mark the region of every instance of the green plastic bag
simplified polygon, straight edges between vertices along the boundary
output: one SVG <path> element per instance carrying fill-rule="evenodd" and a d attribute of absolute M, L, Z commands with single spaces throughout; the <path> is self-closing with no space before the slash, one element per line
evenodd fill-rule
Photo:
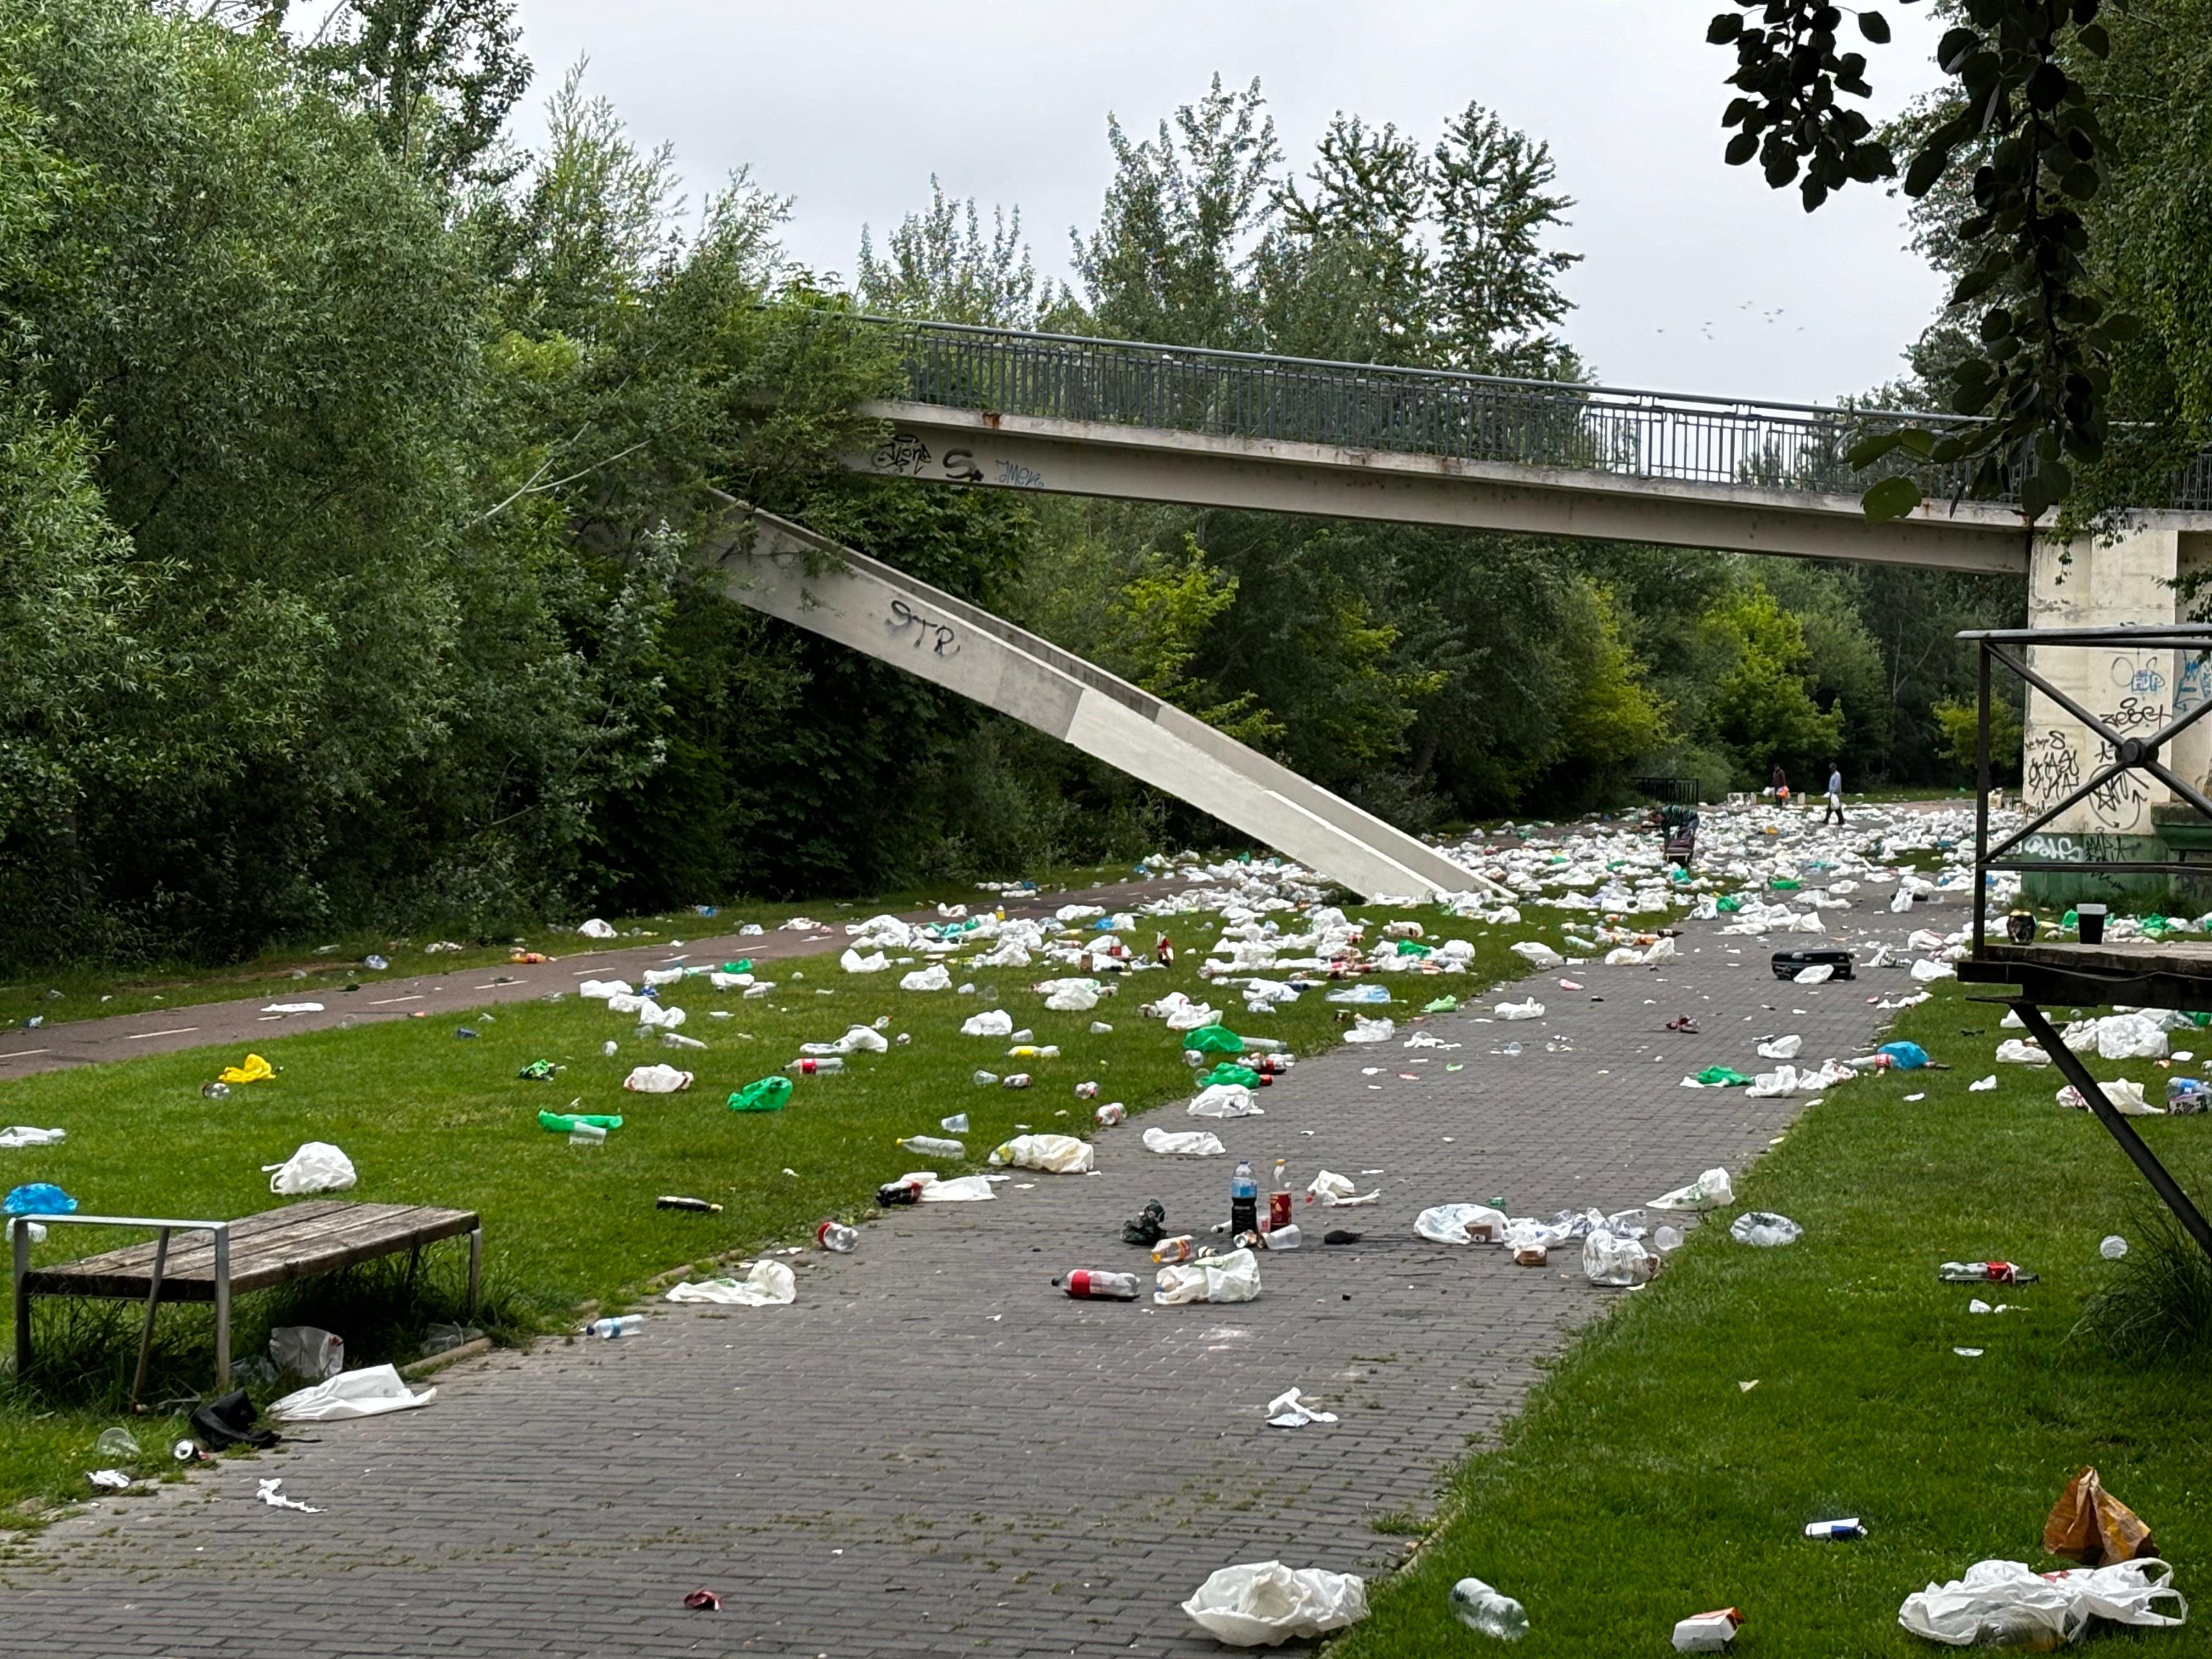
<path fill-rule="evenodd" d="M 1260 1074 L 1249 1067 L 1224 1061 L 1215 1066 L 1212 1069 L 1198 1079 L 1198 1084 L 1202 1088 L 1222 1085 L 1234 1085 L 1249 1089 L 1257 1085 Z"/>
<path fill-rule="evenodd" d="M 1800 880 L 1778 878 L 1771 880 L 1769 884 L 1773 890 L 1792 891 L 1801 890 L 1803 884 Z"/>
<path fill-rule="evenodd" d="M 1708 1086 L 1743 1086 L 1750 1085 L 1753 1081 L 1752 1078 L 1726 1066 L 1714 1066 L 1698 1073 L 1697 1079 L 1701 1085 Z"/>
<path fill-rule="evenodd" d="M 789 1077 L 773 1075 L 757 1080 L 730 1094 L 726 1103 L 728 1109 L 734 1111 L 772 1111 L 782 1109 L 792 1096 L 794 1085 Z"/>
<path fill-rule="evenodd" d="M 1396 954 L 1401 957 L 1411 956 L 1425 957 L 1431 954 L 1432 948 L 1411 939 L 1403 939 L 1396 942 Z"/>
<path fill-rule="evenodd" d="M 1423 1012 L 1427 1013 L 1449 1012 L 1456 1011 L 1460 1006 L 1458 998 L 1448 995 L 1438 998 L 1424 1006 Z"/>
<path fill-rule="evenodd" d="M 558 1068 L 550 1060 L 539 1059 L 528 1063 L 518 1072 L 518 1079 L 523 1080 L 547 1081 L 555 1079 Z"/>
<path fill-rule="evenodd" d="M 610 1131 L 621 1127 L 624 1119 L 619 1115 L 597 1115 L 559 1113 L 541 1110 L 537 1116 L 541 1127 L 550 1132 L 564 1134 L 571 1133 L 579 1123 Z"/>
<path fill-rule="evenodd" d="M 728 974 L 740 974 L 751 971 L 753 964 L 750 958 L 740 958 L 723 963 L 720 971 Z"/>
<path fill-rule="evenodd" d="M 1245 1047 L 1243 1037 L 1217 1024 L 1195 1029 L 1182 1035 L 1182 1048 L 1205 1054 L 1232 1054 L 1243 1053 Z"/>
<path fill-rule="evenodd" d="M 1743 901 L 1740 896 L 1729 895 L 1717 900 L 1716 907 L 1718 911 L 1724 914 L 1734 914 L 1741 911 Z"/>

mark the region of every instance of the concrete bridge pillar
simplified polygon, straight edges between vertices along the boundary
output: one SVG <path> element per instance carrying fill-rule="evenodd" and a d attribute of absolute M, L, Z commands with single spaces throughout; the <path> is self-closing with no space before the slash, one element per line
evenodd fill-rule
<path fill-rule="evenodd" d="M 2212 534 L 2152 520 L 2134 524 L 2116 539 L 2038 540 L 2030 563 L 2028 623 L 2034 628 L 2109 627 L 2185 621 L 2176 584 L 2212 559 Z M 2212 662 L 2204 654 L 2106 647 L 2031 647 L 2028 663 L 2124 735 L 2152 732 L 2212 696 Z M 2069 810 L 2022 849 L 2027 855 L 2114 861 L 2172 859 L 2179 849 L 2164 836 L 2177 815 L 2197 822 L 2193 810 L 2170 808 L 2170 790 L 2144 773 L 2126 771 Z M 2031 813 L 2066 796 L 2111 755 L 2111 744 L 2032 687 L 2026 710 L 2022 800 Z M 2163 758 L 2172 771 L 2202 787 L 2212 772 L 2212 716 L 2183 734 Z M 2165 878 L 2052 878 L 2051 899 L 2120 896 L 2126 886 L 2164 887 Z"/>

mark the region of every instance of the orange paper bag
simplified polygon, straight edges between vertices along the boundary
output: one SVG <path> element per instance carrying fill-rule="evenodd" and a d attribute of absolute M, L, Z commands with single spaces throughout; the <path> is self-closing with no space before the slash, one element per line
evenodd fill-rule
<path fill-rule="evenodd" d="M 2159 1554 L 2148 1526 L 2128 1507 L 2103 1489 L 2094 1468 L 2084 1468 L 2063 1493 L 2046 1522 L 2043 1540 L 2045 1551 L 2096 1567 Z"/>

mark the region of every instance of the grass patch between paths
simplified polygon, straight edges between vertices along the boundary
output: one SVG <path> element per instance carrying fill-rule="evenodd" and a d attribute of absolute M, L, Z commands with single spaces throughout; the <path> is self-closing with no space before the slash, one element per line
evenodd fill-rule
<path fill-rule="evenodd" d="M 1953 980 L 1893 1029 L 1955 1069 L 1863 1078 L 1833 1091 L 1736 1182 L 1739 1203 L 1695 1230 L 1659 1281 L 1620 1299 L 1570 1351 L 1492 1449 L 1478 1453 L 1444 1482 L 1442 1523 L 1413 1566 L 1375 1588 L 1373 1616 L 1329 1648 L 1329 1659 L 1387 1659 L 1497 1650 L 1453 1620 L 1446 1597 L 1455 1580 L 1473 1574 L 1524 1603 L 1533 1631 L 1512 1652 L 1528 1656 L 1664 1653 L 1675 1620 L 1711 1607 L 1737 1605 L 1747 1617 L 1738 1653 L 1823 1656 L 1934 1653 L 1894 1624 L 1905 1595 L 1991 1557 L 2057 1569 L 2039 1550 L 2043 1520 L 2066 1482 L 2085 1462 L 2149 1523 L 2185 1595 L 2203 1588 L 2212 1532 L 2202 1361 L 2148 1368 L 2116 1360 L 2069 1334 L 2085 1300 L 2114 1277 L 2098 1242 L 2135 1224 L 2148 1189 L 2091 1115 L 2056 1106 L 2056 1070 L 1990 1064 L 2002 1010 L 1971 1003 Z M 2212 1200 L 2212 1116 L 2136 1120 L 2146 1139 L 2200 1203 Z M 2096 1079 L 2133 1078 L 2160 1099 L 2167 1076 L 2205 1069 L 2212 1034 L 2174 1034 L 2197 1063 L 2090 1062 Z M 1779 1210 L 1807 1229 L 1795 1246 L 1758 1250 L 1731 1241 L 1725 1223 L 1742 1208 Z M 2033 1286 L 1966 1286 L 1936 1281 L 1942 1261 L 2007 1258 L 2040 1273 Z M 2179 1655 L 2207 1650 L 2191 1629 L 2106 1633 L 2094 1640 Z M 1848 1545 L 1806 1540 L 1806 1522 L 1861 1516 L 1872 1535 Z M 1973 1297 L 2027 1311 L 1972 1316 Z M 1994 1071 L 1999 1088 L 1971 1093 L 1969 1082 Z"/>

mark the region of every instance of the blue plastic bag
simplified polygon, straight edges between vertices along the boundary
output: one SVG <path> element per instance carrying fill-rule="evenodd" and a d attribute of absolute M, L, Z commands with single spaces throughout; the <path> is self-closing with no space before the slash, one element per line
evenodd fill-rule
<path fill-rule="evenodd" d="M 1899 1041 L 1882 1045 L 1876 1052 L 1890 1057 L 1896 1069 L 1911 1070 L 1923 1068 L 1929 1064 L 1929 1056 L 1918 1044 L 1906 1041 Z"/>
<path fill-rule="evenodd" d="M 77 1202 L 57 1186 L 41 1182 L 20 1186 L 9 1192 L 0 1206 L 8 1213 L 16 1215 L 73 1213 L 78 1207 Z"/>

